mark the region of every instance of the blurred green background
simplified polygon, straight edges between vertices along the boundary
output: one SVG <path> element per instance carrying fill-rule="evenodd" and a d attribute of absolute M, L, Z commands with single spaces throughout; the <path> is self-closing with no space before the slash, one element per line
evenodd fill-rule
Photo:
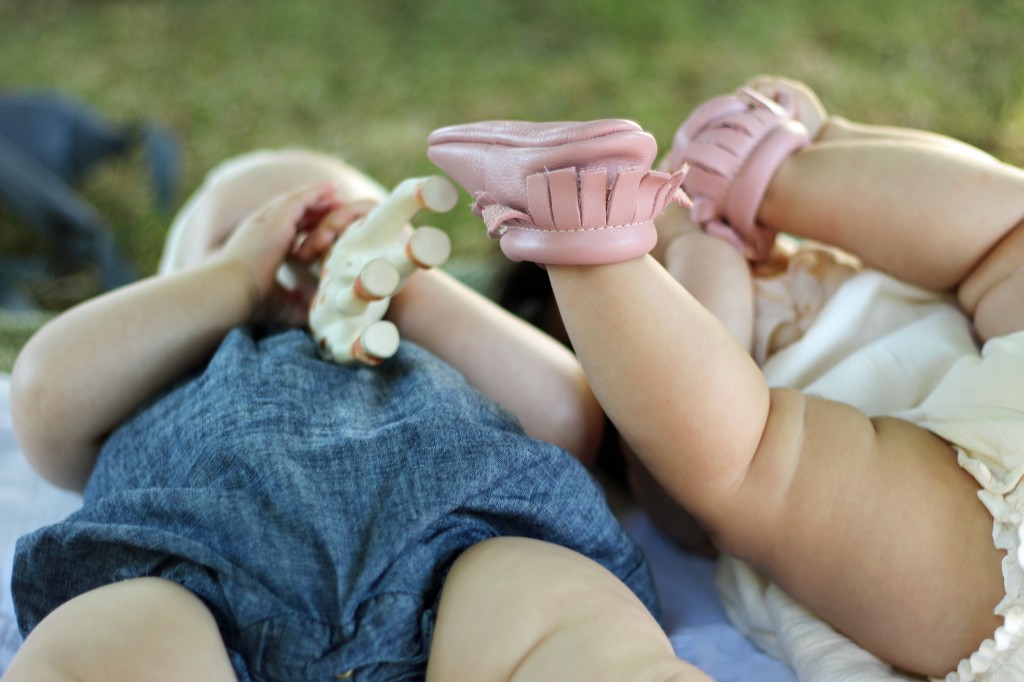
<path fill-rule="evenodd" d="M 807 81 L 830 109 L 851 119 L 928 128 L 964 139 L 1017 164 L 1024 163 L 1024 4 L 1016 0 L 957 1 L 803 0 L 744 2 L 737 0 L 213 0 L 0 0 L 0 89 L 56 89 L 86 103 L 114 122 L 153 119 L 180 136 L 183 167 L 181 202 L 213 165 L 232 155 L 258 147 L 305 146 L 340 155 L 390 186 L 409 176 L 436 172 L 425 156 L 425 139 L 432 129 L 447 124 L 489 118 L 553 120 L 623 117 L 640 121 L 667 148 L 677 125 L 701 100 L 731 90 L 757 73 L 776 73 Z M 154 270 L 168 219 L 155 211 L 142 156 L 130 156 L 99 168 L 80 189 L 114 226 L 119 244 L 145 273 Z M 451 233 L 459 259 L 486 264 L 496 251 L 467 209 L 429 220 Z M 44 309 L 59 309 L 96 291 L 88 274 L 65 275 L 34 285 L 33 296 Z M 0 314 L 0 371 L 35 323 Z M 0 254 L 39 250 L 31 235 L 0 211 Z"/>

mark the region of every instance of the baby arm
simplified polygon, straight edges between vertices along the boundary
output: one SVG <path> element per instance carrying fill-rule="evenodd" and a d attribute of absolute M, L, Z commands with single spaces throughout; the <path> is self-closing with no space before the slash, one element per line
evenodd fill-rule
<path fill-rule="evenodd" d="M 12 374 L 12 417 L 18 443 L 34 468 L 54 485 L 75 490 L 83 489 L 105 436 L 155 391 L 206 359 L 229 329 L 266 313 L 275 292 L 274 273 L 294 243 L 298 224 L 304 213 L 330 203 L 329 190 L 320 187 L 303 189 L 276 200 L 248 218 L 217 255 L 192 268 L 169 275 L 146 279 L 86 302 L 55 318 L 36 333 L 21 351 Z"/>
<path fill-rule="evenodd" d="M 566 450 L 587 465 L 593 463 L 604 430 L 604 415 L 586 380 L 579 362 L 570 350 L 545 333 L 520 319 L 442 271 L 430 270 L 416 273 L 392 301 L 388 316 L 401 330 L 404 337 L 423 346 L 459 370 L 471 384 L 517 416 L 525 432 L 532 437 L 554 443 Z"/>

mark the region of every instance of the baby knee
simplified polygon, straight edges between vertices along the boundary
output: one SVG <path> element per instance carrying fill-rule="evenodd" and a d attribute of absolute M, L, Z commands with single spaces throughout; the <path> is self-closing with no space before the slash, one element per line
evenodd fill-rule
<path fill-rule="evenodd" d="M 1020 297 L 1024 290 L 1024 220 L 1006 234 L 1000 242 L 996 244 L 961 282 L 956 293 L 961 308 L 974 319 L 979 336 L 984 340 L 1024 328 L 1024 314 L 1019 305 Z"/>
<path fill-rule="evenodd" d="M 202 679 L 220 682 L 236 679 L 212 614 L 194 594 L 175 584 L 156 578 L 139 578 L 103 586 L 72 599 L 47 616 L 29 635 L 3 680 L 25 680 L 53 682 L 112 682 L 138 680 L 154 669 L 161 670 L 174 679 Z"/>
<path fill-rule="evenodd" d="M 993 338 L 1024 330 L 1024 311 L 1019 302 L 1024 299 L 1024 264 L 992 283 L 987 289 L 976 295 L 975 300 L 966 302 L 974 305 L 968 307 L 964 302 L 964 296 L 959 297 L 961 304 L 967 312 L 972 314 L 976 333 L 983 342 Z"/>
<path fill-rule="evenodd" d="M 496 538 L 482 542 L 465 552 L 453 567 L 444 589 L 431 651 L 427 679 L 489 681 L 536 679 L 584 680 L 653 679 L 706 679 L 694 670 L 677 660 L 666 636 L 643 604 L 620 580 L 592 560 L 558 545 L 524 538 Z"/>

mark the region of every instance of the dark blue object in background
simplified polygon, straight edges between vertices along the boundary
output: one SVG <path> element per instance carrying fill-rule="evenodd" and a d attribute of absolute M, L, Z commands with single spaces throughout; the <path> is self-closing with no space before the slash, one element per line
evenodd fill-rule
<path fill-rule="evenodd" d="M 168 215 L 174 206 L 179 168 L 177 143 L 167 131 L 150 124 L 113 125 L 105 121 L 87 106 L 56 93 L 33 92 L 29 93 L 0 93 L 0 207 L 12 214 L 18 224 L 33 231 L 50 246 L 56 261 L 71 267 L 94 265 L 98 270 L 103 289 L 115 288 L 136 279 L 139 273 L 118 248 L 107 221 L 74 190 L 96 164 L 143 145 L 147 153 L 157 204 Z M 4 259 L 0 277 L 0 306 L 25 307 L 26 303 L 15 291 L 16 281 L 39 267 L 27 261 Z"/>

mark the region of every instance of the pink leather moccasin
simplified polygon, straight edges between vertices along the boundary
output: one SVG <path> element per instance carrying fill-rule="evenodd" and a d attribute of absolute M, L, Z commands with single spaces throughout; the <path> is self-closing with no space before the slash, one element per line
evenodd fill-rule
<path fill-rule="evenodd" d="M 763 260 L 769 257 L 776 233 L 756 222 L 757 211 L 772 178 L 785 158 L 810 144 L 810 137 L 805 127 L 778 103 L 751 89 L 743 88 L 736 94 L 717 97 L 699 106 L 678 129 L 669 158 L 669 168 L 690 167 L 682 186 L 693 202 L 691 218 L 709 233 L 726 239 L 751 260 Z"/>
<path fill-rule="evenodd" d="M 658 151 L 655 139 L 630 120 L 608 119 L 588 122 L 541 123 L 513 121 L 490 121 L 441 128 L 430 135 L 428 157 L 474 196 L 473 211 L 485 220 L 490 236 L 500 239 L 501 250 L 512 260 L 551 264 L 600 264 L 629 260 L 647 254 L 657 241 L 653 220 L 670 201 L 687 202 L 680 188 L 683 172 L 668 174 L 650 170 Z"/>

